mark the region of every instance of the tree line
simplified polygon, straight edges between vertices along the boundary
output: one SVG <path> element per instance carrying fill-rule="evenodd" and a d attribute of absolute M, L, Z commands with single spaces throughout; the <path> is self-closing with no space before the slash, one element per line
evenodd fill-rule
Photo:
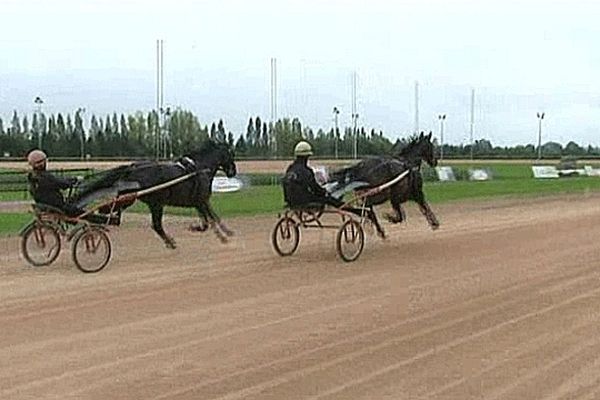
<path fill-rule="evenodd" d="M 140 111 L 127 115 L 114 113 L 103 118 L 92 115 L 89 122 L 89 128 L 85 129 L 81 109 L 71 115 L 34 113 L 30 120 L 27 115 L 22 117 L 14 110 L 10 123 L 5 123 L 0 117 L 0 157 L 24 157 L 30 150 L 39 146 L 53 157 L 86 158 L 146 158 L 178 156 L 198 146 L 201 142 L 210 138 L 227 142 L 235 148 L 237 158 L 283 158 L 292 156 L 295 144 L 304 138 L 312 144 L 315 156 L 333 158 L 351 158 L 354 153 L 355 141 L 358 157 L 389 153 L 394 143 L 381 131 L 360 127 L 355 131 L 351 128 L 316 130 L 302 124 L 298 118 L 282 118 L 273 123 L 264 121 L 258 116 L 249 118 L 246 132 L 235 134 L 225 128 L 224 120 L 202 125 L 194 113 L 178 108 L 167 115 L 160 115 L 155 110 L 145 113 Z M 444 144 L 443 153 L 445 158 L 468 158 L 472 155 L 477 158 L 491 157 L 506 158 L 535 158 L 539 150 L 532 144 L 507 147 L 494 146 L 488 139 L 475 140 L 473 146 Z M 595 157 L 600 155 L 600 148 L 591 146 L 582 147 L 573 141 L 564 146 L 553 141 L 542 145 L 542 155 L 548 157 L 558 157 L 566 155 Z"/>

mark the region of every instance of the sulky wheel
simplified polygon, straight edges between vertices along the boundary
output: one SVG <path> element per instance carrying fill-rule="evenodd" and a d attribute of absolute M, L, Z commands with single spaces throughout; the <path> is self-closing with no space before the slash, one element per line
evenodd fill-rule
<path fill-rule="evenodd" d="M 72 258 L 78 268 L 85 273 L 93 273 L 102 270 L 110 260 L 112 251 L 110 239 L 103 229 L 96 227 L 90 227 L 81 230 L 73 240 L 72 249 Z"/>
<path fill-rule="evenodd" d="M 300 237 L 300 232 L 297 223 L 291 218 L 287 216 L 283 216 L 277 223 L 272 233 L 272 243 L 275 250 L 280 256 L 288 256 L 294 253 L 299 245 Z"/>
<path fill-rule="evenodd" d="M 298 216 L 302 223 L 305 224 L 311 223 L 316 221 L 318 222 L 323 213 L 323 208 L 318 208 L 320 209 L 298 211 Z"/>
<path fill-rule="evenodd" d="M 360 223 L 353 219 L 349 219 L 344 222 L 338 231 L 336 239 L 336 249 L 341 258 L 346 262 L 354 261 L 361 255 L 364 245 L 364 232 Z"/>
<path fill-rule="evenodd" d="M 61 241 L 58 229 L 52 224 L 36 221 L 26 228 L 22 234 L 21 245 L 22 254 L 29 264 L 37 267 L 49 265 L 57 259 L 61 249 Z"/>

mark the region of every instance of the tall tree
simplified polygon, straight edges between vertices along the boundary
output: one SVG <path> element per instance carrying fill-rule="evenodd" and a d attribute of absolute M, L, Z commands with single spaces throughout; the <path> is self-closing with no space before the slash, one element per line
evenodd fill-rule
<path fill-rule="evenodd" d="M 253 140 L 254 144 L 259 150 L 261 154 L 264 152 L 264 144 L 262 140 L 262 125 L 261 120 L 259 116 L 258 115 L 255 119 L 255 123 L 254 136 Z"/>
<path fill-rule="evenodd" d="M 26 114 L 23 118 L 22 124 L 23 136 L 28 139 L 30 138 L 30 129 L 28 119 Z"/>
<path fill-rule="evenodd" d="M 226 134 L 223 121 L 221 118 L 218 123 L 217 130 L 217 135 L 216 139 L 221 142 L 225 142 L 226 140 Z"/>
<path fill-rule="evenodd" d="M 250 117 L 249 120 L 247 128 L 245 144 L 246 146 L 251 147 L 254 145 L 255 133 L 255 125 L 254 125 L 252 117 Z"/>
<path fill-rule="evenodd" d="M 20 136 L 21 132 L 21 124 L 16 110 L 14 110 L 12 119 L 11 123 L 11 127 L 10 134 L 14 136 Z"/>
<path fill-rule="evenodd" d="M 213 140 L 215 140 L 217 136 L 217 131 L 215 123 L 213 122 L 210 129 L 210 138 Z"/>
<path fill-rule="evenodd" d="M 86 151 L 89 152 L 89 149 L 86 150 L 85 146 L 86 142 L 85 131 L 84 132 L 83 121 L 81 115 L 81 110 L 77 110 L 75 114 L 74 120 L 73 133 L 73 137 L 79 142 L 81 149 L 79 156 L 86 157 Z"/>

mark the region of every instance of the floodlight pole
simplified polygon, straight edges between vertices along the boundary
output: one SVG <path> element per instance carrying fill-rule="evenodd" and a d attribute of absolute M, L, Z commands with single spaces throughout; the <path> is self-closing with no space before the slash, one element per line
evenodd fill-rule
<path fill-rule="evenodd" d="M 334 135 L 334 155 L 335 159 L 338 159 L 338 116 L 340 112 L 338 108 L 337 107 L 333 107 L 334 121 L 335 128 Z"/>
<path fill-rule="evenodd" d="M 42 105 L 44 102 L 39 96 L 34 99 L 34 103 L 36 104 L 37 122 L 37 126 L 36 128 L 38 135 L 38 149 L 42 150 L 42 135 L 43 129 L 40 129 L 42 110 Z"/>
<path fill-rule="evenodd" d="M 543 120 L 545 116 L 545 112 L 539 113 L 538 111 L 537 115 L 538 121 L 538 160 L 541 160 L 542 156 L 542 120 Z"/>
<path fill-rule="evenodd" d="M 443 161 L 444 153 L 444 123 L 446 118 L 446 114 L 441 114 L 437 116 L 440 122 L 440 165 Z"/>

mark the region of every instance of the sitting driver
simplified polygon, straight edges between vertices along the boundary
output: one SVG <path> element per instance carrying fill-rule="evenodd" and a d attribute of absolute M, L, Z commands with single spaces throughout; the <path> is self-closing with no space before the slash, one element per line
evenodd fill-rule
<path fill-rule="evenodd" d="M 27 157 L 28 163 L 33 170 L 28 174 L 28 180 L 30 187 L 30 192 L 33 198 L 36 203 L 51 206 L 61 211 L 68 216 L 72 217 L 76 217 L 84 213 L 85 211 L 71 203 L 65 202 L 61 190 L 72 188 L 80 181 L 74 177 L 63 178 L 55 176 L 47 170 L 47 156 L 42 150 L 32 150 Z M 107 222 L 107 218 L 99 215 L 94 215 L 90 214 L 85 217 L 86 220 L 93 223 L 102 224 Z M 108 221 L 112 224 L 118 224 L 112 218 Z"/>
<path fill-rule="evenodd" d="M 342 200 L 332 197 L 324 188 L 320 186 L 316 180 L 314 172 L 308 165 L 308 158 L 313 154 L 311 146 L 307 141 L 301 141 L 295 146 L 294 153 L 296 160 L 287 168 L 283 183 L 284 195 L 286 203 L 291 207 L 296 207 L 317 208 L 326 205 L 330 205 L 334 207 L 341 207 L 344 203 Z"/>

